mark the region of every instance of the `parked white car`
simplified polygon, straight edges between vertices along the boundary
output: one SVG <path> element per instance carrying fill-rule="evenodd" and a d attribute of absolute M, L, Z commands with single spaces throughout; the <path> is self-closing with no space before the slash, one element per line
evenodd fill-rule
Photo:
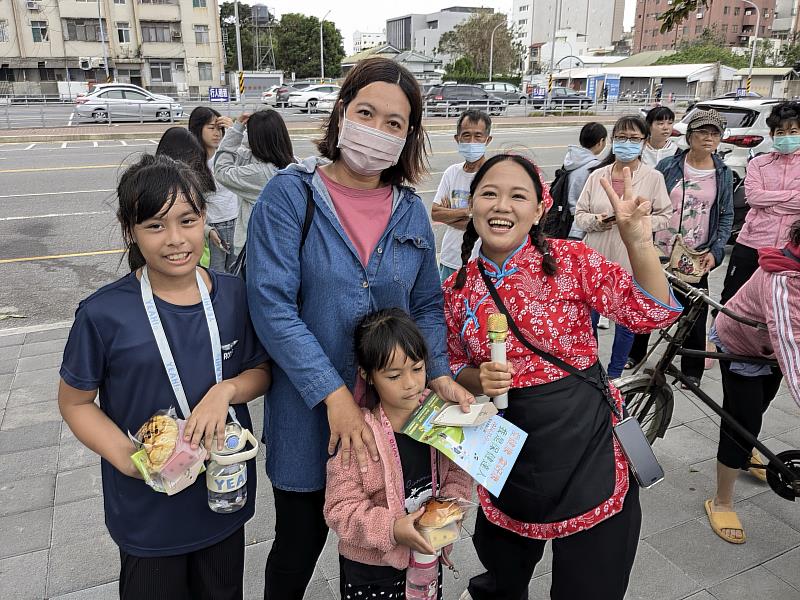
<path fill-rule="evenodd" d="M 263 91 L 261 95 L 261 99 L 262 103 L 275 107 L 277 103 L 278 90 L 284 86 L 277 85 L 273 85 L 267 90 Z"/>
<path fill-rule="evenodd" d="M 317 101 L 316 110 L 322 112 L 331 113 L 338 99 L 339 92 L 337 91 L 324 95 Z"/>
<path fill-rule="evenodd" d="M 107 84 L 96 87 L 91 93 L 76 97 L 74 112 L 78 118 L 91 119 L 99 123 L 111 121 L 150 121 L 155 120 L 166 122 L 177 120 L 183 116 L 183 109 L 180 103 L 168 96 L 153 94 L 146 90 L 130 84 Z"/>
<path fill-rule="evenodd" d="M 290 107 L 302 108 L 311 111 L 315 110 L 318 102 L 323 96 L 333 93 L 338 93 L 340 87 L 332 84 L 319 84 L 310 86 L 301 90 L 295 91 L 290 93 L 287 100 Z"/>

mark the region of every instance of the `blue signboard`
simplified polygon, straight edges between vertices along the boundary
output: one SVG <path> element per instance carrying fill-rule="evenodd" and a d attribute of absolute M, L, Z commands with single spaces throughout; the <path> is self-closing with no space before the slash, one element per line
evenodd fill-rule
<path fill-rule="evenodd" d="M 229 94 L 227 88 L 217 87 L 209 87 L 209 102 L 229 102 Z"/>
<path fill-rule="evenodd" d="M 600 87 L 600 83 L 604 81 L 605 75 L 593 75 L 588 77 L 587 82 L 587 95 L 595 101 L 597 101 Z"/>
<path fill-rule="evenodd" d="M 620 91 L 620 75 L 605 75 L 605 86 L 608 91 L 607 97 L 609 101 L 614 101 L 618 100 Z"/>

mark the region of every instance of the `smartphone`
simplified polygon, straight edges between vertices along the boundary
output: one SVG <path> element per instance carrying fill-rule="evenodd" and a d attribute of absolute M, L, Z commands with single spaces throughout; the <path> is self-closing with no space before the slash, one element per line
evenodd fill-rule
<path fill-rule="evenodd" d="M 605 223 L 603 224 L 609 223 L 613 223 L 616 221 L 616 217 L 615 215 L 611 215 L 601 220 L 601 223 Z"/>
<path fill-rule="evenodd" d="M 630 465 L 634 475 L 642 488 L 648 489 L 664 479 L 664 472 L 643 432 L 641 427 L 635 417 L 627 417 L 614 426 L 614 433 Z"/>

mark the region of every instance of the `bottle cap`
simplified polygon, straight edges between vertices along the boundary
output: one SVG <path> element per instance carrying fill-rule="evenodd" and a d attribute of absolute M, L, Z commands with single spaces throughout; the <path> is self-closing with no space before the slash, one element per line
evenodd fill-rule
<path fill-rule="evenodd" d="M 433 555 L 422 553 L 417 551 L 413 551 L 413 559 L 416 563 L 423 564 L 428 564 L 434 562 L 438 559 L 438 554 L 433 554 Z"/>

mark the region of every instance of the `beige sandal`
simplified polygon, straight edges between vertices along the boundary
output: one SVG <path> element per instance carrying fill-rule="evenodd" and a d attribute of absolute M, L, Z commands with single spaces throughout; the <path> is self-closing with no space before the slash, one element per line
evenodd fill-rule
<path fill-rule="evenodd" d="M 750 467 L 748 469 L 748 473 L 755 478 L 763 482 L 767 482 L 766 468 L 756 468 Z M 754 449 L 751 456 L 750 461 L 752 464 L 761 465 L 766 465 L 757 450 Z"/>
<path fill-rule="evenodd" d="M 713 500 L 710 499 L 705 501 L 705 508 L 712 530 L 722 539 L 732 544 L 743 544 L 746 540 L 745 534 L 741 523 L 736 512 L 732 511 L 713 511 L 712 506 Z M 723 530 L 733 530 L 741 532 L 741 538 L 734 537 Z"/>

